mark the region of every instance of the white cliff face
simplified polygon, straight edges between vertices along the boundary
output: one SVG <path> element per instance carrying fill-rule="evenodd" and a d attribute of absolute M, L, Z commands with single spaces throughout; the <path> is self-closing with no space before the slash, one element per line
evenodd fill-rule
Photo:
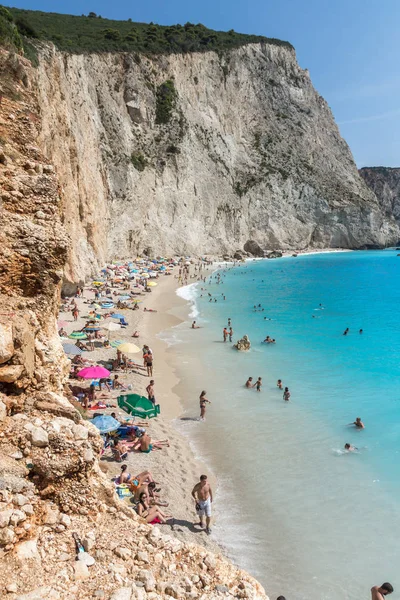
<path fill-rule="evenodd" d="M 72 237 L 73 247 L 66 275 L 67 280 L 75 281 L 88 275 L 93 267 L 107 259 L 130 256 L 144 252 L 163 255 L 174 253 L 198 254 L 231 252 L 253 239 L 264 248 L 345 247 L 381 246 L 397 242 L 400 230 L 391 218 L 383 215 L 373 192 L 367 188 L 358 173 L 348 146 L 341 137 L 328 106 L 313 88 L 307 72 L 300 69 L 292 49 L 270 45 L 252 44 L 219 55 L 215 52 L 152 57 L 119 54 L 71 55 L 48 49 L 43 53 L 37 75 L 43 122 L 41 138 L 43 148 L 56 166 L 64 198 L 65 227 Z M 160 124 L 160 106 L 157 101 L 159 86 L 170 80 L 177 99 L 166 107 L 172 109 L 169 122 Z"/>

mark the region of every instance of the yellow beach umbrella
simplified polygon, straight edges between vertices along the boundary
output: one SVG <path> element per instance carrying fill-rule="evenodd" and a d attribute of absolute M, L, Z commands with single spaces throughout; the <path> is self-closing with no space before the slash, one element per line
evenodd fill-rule
<path fill-rule="evenodd" d="M 102 286 L 103 284 L 103 282 L 95 281 L 91 283 L 93 284 L 92 285 L 98 286 Z"/>
<path fill-rule="evenodd" d="M 155 282 L 150 282 L 146 285 L 149 287 L 153 287 L 157 286 L 157 283 Z"/>
<path fill-rule="evenodd" d="M 126 342 L 125 342 L 118 346 L 118 350 L 119 350 L 124 353 L 129 354 L 134 354 L 140 352 L 141 350 L 139 347 L 132 343 Z"/>

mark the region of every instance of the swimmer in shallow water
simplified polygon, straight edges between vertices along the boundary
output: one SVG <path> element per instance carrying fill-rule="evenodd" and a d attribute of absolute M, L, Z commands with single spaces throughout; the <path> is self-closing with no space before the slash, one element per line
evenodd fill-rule
<path fill-rule="evenodd" d="M 353 425 L 357 428 L 360 429 L 364 429 L 365 427 L 360 417 L 357 417 L 355 421 L 349 424 L 349 425 Z"/>
<path fill-rule="evenodd" d="M 279 389 L 282 390 L 283 388 L 282 380 L 280 379 L 278 379 L 277 384 L 276 384 Z"/>
<path fill-rule="evenodd" d="M 355 447 L 348 443 L 346 443 L 344 447 L 345 451 L 350 452 L 352 452 L 357 450 L 359 449 Z"/>
<path fill-rule="evenodd" d="M 252 385 L 253 378 L 251 377 L 249 377 L 245 384 L 245 387 L 247 388 L 251 388 L 253 387 L 253 383 Z"/>

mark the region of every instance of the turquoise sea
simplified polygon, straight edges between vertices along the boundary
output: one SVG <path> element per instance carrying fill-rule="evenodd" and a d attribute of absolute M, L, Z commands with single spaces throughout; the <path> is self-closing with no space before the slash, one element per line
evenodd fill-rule
<path fill-rule="evenodd" d="M 216 284 L 215 272 L 210 280 L 183 288 L 177 292 L 191 303 L 189 320 L 164 334 L 174 354 L 183 389 L 193 391 L 184 397 L 184 415 L 176 425 L 189 437 L 197 454 L 203 458 L 218 480 L 213 534 L 235 561 L 260 579 L 272 600 L 282 593 L 288 600 L 368 599 L 370 587 L 387 580 L 399 588 L 400 516 L 400 258 L 394 250 L 306 255 L 275 260 L 248 261 L 245 265 L 220 270 L 222 284 Z M 253 345 L 248 353 L 239 353 L 222 340 L 222 329 L 231 317 L 235 340 L 247 333 Z M 198 395 L 203 388 L 212 402 L 207 409 L 206 423 L 198 420 Z M 263 378 L 262 392 L 243 388 L 248 376 Z M 275 381 L 279 378 L 291 389 L 291 401 L 285 404 Z M 359 415 L 365 424 L 365 431 L 348 425 Z M 346 441 L 359 448 L 355 453 L 342 452 Z M 276 345 L 260 343 L 268 335 L 276 339 Z M 194 315 L 201 329 L 189 329 Z M 264 311 L 254 311 L 253 306 L 260 304 Z M 219 301 L 210 303 L 208 293 Z M 350 334 L 342 336 L 348 326 Z"/>

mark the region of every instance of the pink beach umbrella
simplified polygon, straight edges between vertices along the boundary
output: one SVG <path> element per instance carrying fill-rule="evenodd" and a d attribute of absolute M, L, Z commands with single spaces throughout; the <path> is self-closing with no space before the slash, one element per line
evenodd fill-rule
<path fill-rule="evenodd" d="M 79 371 L 77 375 L 82 378 L 89 379 L 98 379 L 107 377 L 111 374 L 108 370 L 103 367 L 96 365 L 97 366 L 86 367 Z"/>

